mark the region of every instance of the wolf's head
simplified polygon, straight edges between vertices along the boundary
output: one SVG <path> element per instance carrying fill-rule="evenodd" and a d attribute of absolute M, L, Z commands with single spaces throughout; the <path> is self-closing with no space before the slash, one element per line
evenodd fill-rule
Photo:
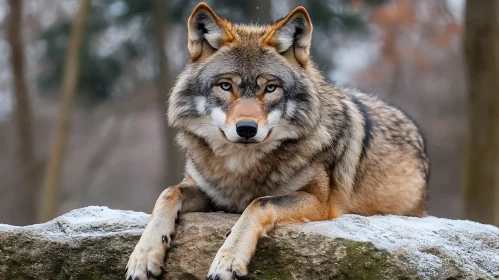
<path fill-rule="evenodd" d="M 308 14 L 304 7 L 298 7 L 287 16 L 271 25 L 261 26 L 233 24 L 217 16 L 207 4 L 201 3 L 195 8 L 188 21 L 188 48 L 190 55 L 190 61 L 179 77 L 171 93 L 168 116 L 170 125 L 195 134 L 205 139 L 214 149 L 221 146 L 252 150 L 256 149 L 267 150 L 278 147 L 282 141 L 299 138 L 307 134 L 317 124 L 319 117 L 318 109 L 319 103 L 318 96 L 314 87 L 314 75 L 310 73 L 318 73 L 309 58 L 309 52 L 311 41 L 312 25 Z"/>

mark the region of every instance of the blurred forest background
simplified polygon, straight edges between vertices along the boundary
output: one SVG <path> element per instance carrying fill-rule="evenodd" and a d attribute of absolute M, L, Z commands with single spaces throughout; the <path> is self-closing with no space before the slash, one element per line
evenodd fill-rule
<path fill-rule="evenodd" d="M 198 1 L 182 0 L 0 0 L 0 74 L 0 223 L 22 225 L 31 223 L 87 205 L 104 205 L 115 208 L 150 212 L 160 192 L 181 179 L 182 159 L 172 141 L 173 133 L 166 126 L 164 104 L 176 75 L 187 61 L 187 18 Z M 247 0 L 243 1 L 213 0 L 208 2 L 220 16 L 238 22 L 265 24 L 283 17 L 297 5 L 306 6 L 314 24 L 312 57 L 330 80 L 340 85 L 357 87 L 405 110 L 418 122 L 426 136 L 432 165 L 431 169 L 429 209 L 432 215 L 453 218 L 471 217 L 478 220 L 494 223 L 478 216 L 466 215 L 466 198 L 474 192 L 463 186 L 465 180 L 465 156 L 468 126 L 467 108 L 469 104 L 464 40 L 466 0 Z M 499 181 L 497 177 L 485 195 L 497 205 L 499 201 Z M 499 173 L 499 165 L 492 162 L 492 173 Z M 486 111 L 497 118 L 497 113 Z M 499 143 L 497 132 L 494 139 Z"/>

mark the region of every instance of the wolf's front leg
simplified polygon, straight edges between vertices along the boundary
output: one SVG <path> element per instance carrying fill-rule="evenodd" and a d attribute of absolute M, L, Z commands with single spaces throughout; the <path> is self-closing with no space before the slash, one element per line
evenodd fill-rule
<path fill-rule="evenodd" d="M 129 259 L 125 273 L 126 280 L 142 280 L 159 277 L 161 274 L 166 250 L 170 247 L 174 233 L 175 220 L 180 213 L 199 211 L 208 211 L 210 206 L 207 197 L 193 184 L 189 184 L 181 183 L 180 185 L 167 188 L 160 196 L 156 203 L 149 222 L 140 239 Z"/>
<path fill-rule="evenodd" d="M 303 191 L 299 191 L 291 195 L 258 198 L 251 203 L 246 209 L 233 227 L 223 245 L 218 251 L 209 271 L 208 275 L 206 279 L 213 280 L 225 280 L 243 277 L 247 275 L 247 266 L 255 250 L 259 237 L 275 225 L 295 222 L 316 221 L 324 220 L 335 217 L 329 217 L 328 212 L 328 184 L 326 179 L 326 182 L 314 182 Z"/>

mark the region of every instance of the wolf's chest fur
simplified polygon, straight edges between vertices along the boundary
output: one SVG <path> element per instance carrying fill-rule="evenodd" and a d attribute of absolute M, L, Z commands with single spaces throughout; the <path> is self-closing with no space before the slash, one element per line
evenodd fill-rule
<path fill-rule="evenodd" d="M 241 212 L 255 199 L 259 197 L 291 194 L 306 185 L 313 178 L 313 171 L 309 164 L 310 158 L 306 159 L 299 154 L 284 150 L 273 151 L 269 154 L 263 154 L 241 151 L 223 157 L 211 155 L 207 147 L 203 152 L 196 148 L 197 153 L 188 157 L 186 170 L 199 187 L 207 194 L 217 208 L 234 212 Z"/>

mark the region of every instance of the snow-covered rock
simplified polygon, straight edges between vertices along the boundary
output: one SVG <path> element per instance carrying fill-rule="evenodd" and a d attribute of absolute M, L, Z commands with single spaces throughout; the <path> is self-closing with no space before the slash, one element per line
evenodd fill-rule
<path fill-rule="evenodd" d="M 250 279 L 499 279 L 499 229 L 493 226 L 464 221 L 435 218 L 415 218 L 392 216 L 363 217 L 354 215 L 347 215 L 336 220 L 281 227 L 260 240 L 256 254 L 250 265 Z M 112 210 L 105 207 L 88 207 L 72 211 L 47 223 L 23 227 L 0 225 L 0 279 L 122 279 L 127 260 L 148 220 L 149 215 L 130 211 Z M 216 213 L 193 213 L 184 215 L 178 225 L 173 247 L 168 254 L 164 279 L 203 279 L 216 252 L 223 242 L 225 232 L 237 221 L 238 215 Z"/>

